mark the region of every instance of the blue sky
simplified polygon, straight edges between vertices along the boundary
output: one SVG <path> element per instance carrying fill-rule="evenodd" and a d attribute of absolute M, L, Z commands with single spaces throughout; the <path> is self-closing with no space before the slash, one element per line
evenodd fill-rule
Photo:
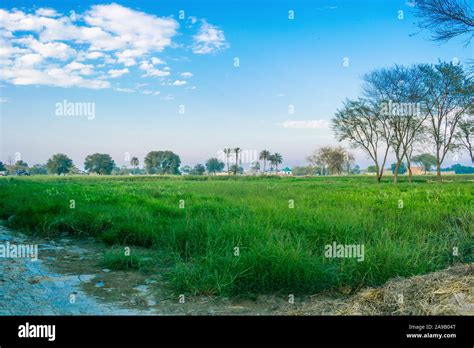
<path fill-rule="evenodd" d="M 410 6 L 404 1 L 392 0 L 248 1 L 99 1 L 42 1 L 40 6 L 31 1 L 2 1 L 0 13 L 1 114 L 2 118 L 0 160 L 5 162 L 17 152 L 28 164 L 43 163 L 53 154 L 59 152 L 68 154 L 79 168 L 88 154 L 98 152 L 111 154 L 118 165 L 126 165 L 126 153 L 142 158 L 151 150 L 172 150 L 181 156 L 183 164 L 203 162 L 224 147 L 238 147 L 251 150 L 266 149 L 283 154 L 285 166 L 305 164 L 305 157 L 317 146 L 336 143 L 327 123 L 345 98 L 356 98 L 360 93 L 360 77 L 372 69 L 399 64 L 429 63 L 456 58 L 462 62 L 473 57 L 473 49 L 456 40 L 443 44 L 431 42 L 427 32 L 418 33 Z M 57 115 L 56 108 L 64 100 L 77 103 L 94 103 L 95 117 Z M 357 163 L 364 167 L 370 162 L 363 154 L 355 151 Z M 288 19 L 290 10 L 294 12 L 294 19 Z M 342 65 L 347 57 L 349 66 Z M 239 67 L 233 66 L 238 57 Z"/>

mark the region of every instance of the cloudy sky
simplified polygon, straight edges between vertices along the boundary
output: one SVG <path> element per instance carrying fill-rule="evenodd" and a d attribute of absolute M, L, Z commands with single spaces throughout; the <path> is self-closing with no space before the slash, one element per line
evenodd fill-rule
<path fill-rule="evenodd" d="M 458 41 L 442 44 L 430 42 L 428 33 L 420 32 L 415 26 L 410 4 L 403 0 L 385 0 L 253 1 L 236 0 L 226 1 L 124 1 L 108 2 L 86 1 L 43 1 L 37 6 L 34 2 L 2 0 L 0 7 L 0 112 L 2 118 L 0 132 L 0 160 L 6 162 L 17 155 L 30 164 L 43 163 L 55 152 L 67 153 L 80 168 L 85 156 L 93 152 L 110 153 L 119 165 L 126 164 L 127 154 L 141 158 L 150 150 L 172 150 L 180 155 L 184 164 L 194 164 L 215 156 L 224 147 L 239 147 L 250 150 L 266 149 L 283 154 L 285 165 L 304 164 L 306 156 L 319 145 L 336 143 L 328 126 L 328 122 L 344 99 L 359 96 L 361 75 L 372 69 L 396 64 L 435 63 L 440 59 L 464 61 L 473 56 L 473 48 Z M 81 104 L 89 106 L 90 114 L 58 112 L 58 107 Z M 370 162 L 357 151 L 357 162 L 363 166 Z"/>

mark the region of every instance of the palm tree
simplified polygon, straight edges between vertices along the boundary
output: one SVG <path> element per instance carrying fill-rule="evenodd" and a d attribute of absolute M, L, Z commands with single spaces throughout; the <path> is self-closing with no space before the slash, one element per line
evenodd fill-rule
<path fill-rule="evenodd" d="M 282 155 L 278 153 L 274 153 L 276 154 L 271 155 L 271 162 L 274 166 L 275 164 L 275 168 L 276 174 L 278 171 L 278 165 L 282 163 L 283 159 Z"/>
<path fill-rule="evenodd" d="M 137 166 L 138 168 L 139 163 L 139 159 L 136 157 L 132 157 L 132 160 L 131 158 L 130 162 L 134 169 L 136 169 Z"/>
<path fill-rule="evenodd" d="M 269 159 L 270 153 L 268 150 L 262 150 L 259 155 L 259 159 L 262 160 L 263 160 L 263 173 L 265 173 L 266 167 L 266 161 Z"/>
<path fill-rule="evenodd" d="M 275 161 L 274 155 L 272 154 L 270 154 L 267 159 L 268 159 L 268 160 L 270 164 L 270 172 L 273 173 Z"/>
<path fill-rule="evenodd" d="M 234 171 L 234 175 L 238 174 L 237 173 L 238 165 L 238 156 L 241 151 L 242 150 L 238 147 L 236 148 L 233 149 L 233 150 L 236 156 L 236 159 Z"/>
<path fill-rule="evenodd" d="M 223 150 L 226 156 L 227 171 L 228 175 L 230 175 L 229 158 L 232 151 L 232 149 L 230 148 L 226 148 Z"/>

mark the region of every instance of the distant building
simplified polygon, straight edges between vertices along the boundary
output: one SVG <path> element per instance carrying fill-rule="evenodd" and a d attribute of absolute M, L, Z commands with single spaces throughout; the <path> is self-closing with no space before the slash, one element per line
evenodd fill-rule
<path fill-rule="evenodd" d="M 283 168 L 280 172 L 281 174 L 286 175 L 292 175 L 292 171 L 291 168 L 287 167 Z"/>
<path fill-rule="evenodd" d="M 411 167 L 412 176 L 413 175 L 424 175 L 425 173 L 425 171 L 423 167 L 419 166 L 414 166 L 416 167 Z M 408 172 L 407 173 L 408 175 Z"/>

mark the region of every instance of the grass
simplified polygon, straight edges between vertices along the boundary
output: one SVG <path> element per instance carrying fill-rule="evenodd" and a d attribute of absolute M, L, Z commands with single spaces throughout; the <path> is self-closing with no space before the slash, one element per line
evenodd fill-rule
<path fill-rule="evenodd" d="M 426 177 L 417 177 L 414 183 L 401 182 L 397 185 L 385 181 L 378 185 L 369 177 L 282 178 L 240 177 L 236 178 L 218 177 L 56 177 L 0 178 L 0 217 L 10 227 L 44 236 L 53 237 L 65 231 L 78 235 L 92 236 L 111 245 L 147 247 L 153 255 L 153 263 L 170 265 L 165 274 L 178 293 L 223 295 L 275 293 L 310 294 L 326 290 L 349 289 L 354 291 L 364 286 L 377 286 L 396 276 L 409 276 L 439 270 L 457 262 L 473 261 L 474 201 L 474 176 L 457 175 L 442 184 L 428 183 Z M 365 261 L 359 262 L 353 258 L 325 258 L 324 246 L 334 242 L 341 244 L 365 244 Z M 141 255 L 133 255 L 127 259 L 118 254 L 106 255 L 104 262 L 113 269 L 140 269 Z M 458 256 L 453 255 L 453 248 L 458 248 Z M 290 200 L 294 200 L 294 208 L 289 208 Z M 399 208 L 399 200 L 403 200 L 403 208 Z"/>
<path fill-rule="evenodd" d="M 103 258 L 100 264 L 104 267 L 114 271 L 123 270 L 123 271 L 130 270 L 138 270 L 147 272 L 151 272 L 151 267 L 150 262 L 152 259 L 152 257 L 146 253 L 141 252 L 131 251 L 127 254 L 124 249 L 113 249 L 105 253 Z"/>

